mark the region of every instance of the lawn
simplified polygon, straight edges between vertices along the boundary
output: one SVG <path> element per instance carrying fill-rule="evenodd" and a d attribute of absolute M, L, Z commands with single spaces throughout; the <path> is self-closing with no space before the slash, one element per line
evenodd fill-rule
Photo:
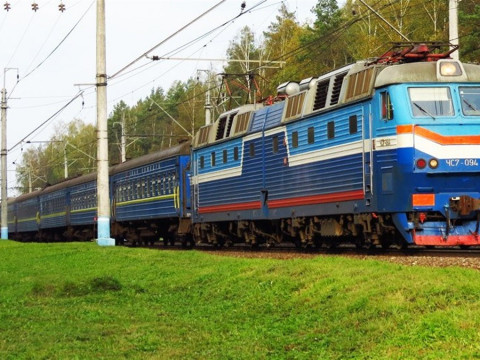
<path fill-rule="evenodd" d="M 351 259 L 338 256 L 288 260 L 237 258 L 214 255 L 196 251 L 163 251 L 117 247 L 100 247 L 93 243 L 29 244 L 0 241 L 0 359 L 441 359 L 480 358 L 480 272 L 471 269 L 411 267 L 374 260 Z"/>

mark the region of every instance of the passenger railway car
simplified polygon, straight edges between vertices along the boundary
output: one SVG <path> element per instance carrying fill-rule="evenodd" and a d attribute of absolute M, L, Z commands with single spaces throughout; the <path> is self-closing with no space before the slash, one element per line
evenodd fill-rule
<path fill-rule="evenodd" d="M 190 174 L 189 170 L 190 160 L 190 143 L 186 142 L 175 147 L 135 159 L 113 167 L 110 174 L 110 185 L 112 204 L 112 232 L 117 240 L 138 242 L 142 241 L 155 242 L 161 237 L 165 243 L 174 242 L 176 237 L 180 238 L 183 242 L 191 242 L 191 218 Z"/>
<path fill-rule="evenodd" d="M 110 168 L 110 194 L 112 214 L 112 236 L 121 244 L 127 239 L 134 243 L 142 241 L 153 241 L 162 238 L 166 241 L 173 241 L 176 236 L 182 236 L 181 241 L 190 241 L 190 194 L 189 177 L 190 143 L 186 142 L 169 149 L 153 153 Z M 97 207 L 96 174 L 90 174 L 62 182 L 28 194 L 23 195 L 9 201 L 9 238 L 26 241 L 86 240 L 95 238 Z"/>
<path fill-rule="evenodd" d="M 342 241 L 351 241 L 359 245 L 380 244 L 387 247 L 390 243 L 446 246 L 479 244 L 480 170 L 480 66 L 453 61 L 449 56 L 451 52 L 439 53 L 440 43 L 426 44 L 400 44 L 379 58 L 346 66 L 317 78 L 303 80 L 297 88 L 294 83 L 283 85 L 294 89 L 286 99 L 270 106 L 252 105 L 242 107 L 221 115 L 215 123 L 201 128 L 194 139 L 192 152 L 193 168 L 194 235 L 198 240 L 221 244 L 232 239 L 253 244 L 261 243 L 274 244 L 288 239 L 300 245 L 335 244 Z"/>

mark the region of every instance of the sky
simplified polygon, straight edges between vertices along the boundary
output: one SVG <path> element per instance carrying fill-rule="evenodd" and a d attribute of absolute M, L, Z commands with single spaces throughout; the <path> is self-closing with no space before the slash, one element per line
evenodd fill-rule
<path fill-rule="evenodd" d="M 2 0 L 0 10 L 0 63 L 3 67 L 1 87 L 7 89 L 7 110 L 8 188 L 16 187 L 14 163 L 21 161 L 23 151 L 30 146 L 37 146 L 41 143 L 26 144 L 26 141 L 39 142 L 48 140 L 76 117 L 87 123 L 96 124 L 96 97 L 94 85 L 96 70 L 96 0 Z M 296 11 L 299 23 L 313 22 L 314 16 L 311 10 L 318 0 L 247 0 L 244 14 L 233 21 L 229 21 L 241 13 L 241 0 L 105 0 L 107 74 L 110 78 L 107 87 L 108 113 L 122 100 L 130 106 L 147 97 L 154 88 L 160 87 L 167 91 L 175 80 L 185 81 L 202 73 L 197 70 L 211 69 L 220 72 L 224 63 L 195 60 L 176 60 L 152 61 L 144 57 L 115 77 L 111 77 L 158 44 L 165 42 L 148 55 L 164 56 L 174 51 L 173 57 L 195 59 L 223 59 L 230 43 L 246 24 L 253 29 L 258 39 L 275 19 L 282 2 L 292 11 Z M 179 51 L 177 49 L 228 21 L 227 25 Z M 164 41 L 183 27 L 219 3 L 220 4 L 168 41 Z M 38 11 L 32 11 L 32 3 L 38 3 Z M 66 11 L 60 13 L 59 6 L 63 2 Z M 10 3 L 10 11 L 4 10 L 5 3 Z M 15 192 L 9 189 L 9 196 Z"/>

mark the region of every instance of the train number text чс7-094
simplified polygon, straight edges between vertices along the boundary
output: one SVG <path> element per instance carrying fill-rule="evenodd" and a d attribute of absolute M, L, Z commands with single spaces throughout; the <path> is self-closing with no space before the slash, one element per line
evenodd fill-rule
<path fill-rule="evenodd" d="M 478 165 L 478 159 L 469 158 L 467 159 L 449 159 L 445 160 L 447 165 L 450 167 L 464 166 L 473 167 L 479 166 Z"/>

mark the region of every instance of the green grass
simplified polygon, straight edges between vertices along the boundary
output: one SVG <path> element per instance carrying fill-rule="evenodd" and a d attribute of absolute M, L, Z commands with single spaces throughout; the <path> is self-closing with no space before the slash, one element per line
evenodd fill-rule
<path fill-rule="evenodd" d="M 0 244 L 0 359 L 408 359 L 465 359 L 480 358 L 480 275 L 478 271 L 465 269 L 408 267 L 372 260 L 359 260 L 337 257 L 287 260 L 230 258 L 193 251 L 162 251 L 116 247 L 100 247 L 92 243 L 42 244 L 23 244 L 3 240 Z"/>

